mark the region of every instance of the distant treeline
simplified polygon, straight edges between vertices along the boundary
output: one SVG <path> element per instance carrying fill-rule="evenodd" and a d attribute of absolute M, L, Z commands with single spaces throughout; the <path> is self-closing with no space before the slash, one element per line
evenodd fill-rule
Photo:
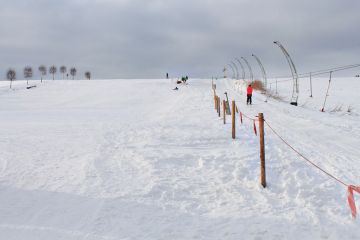
<path fill-rule="evenodd" d="M 57 74 L 58 68 L 54 65 L 53 65 L 48 68 L 44 65 L 40 65 L 38 68 L 41 78 L 41 83 L 45 77 L 48 73 L 52 75 L 52 78 L 54 81 L 55 77 L 56 72 Z M 60 66 L 59 71 L 62 75 L 62 79 L 69 79 L 69 73 L 73 80 L 74 80 L 75 77 L 77 73 L 77 69 L 75 67 L 71 67 L 68 72 L 68 70 L 66 66 Z M 6 73 L 6 77 L 10 82 L 10 89 L 12 85 L 12 83 L 16 78 L 17 73 L 16 72 L 13 68 L 9 68 Z M 33 77 L 33 68 L 30 66 L 25 66 L 23 70 L 23 75 L 26 80 L 28 80 Z M 85 78 L 89 80 L 91 79 L 91 72 L 87 70 L 84 74 Z"/>

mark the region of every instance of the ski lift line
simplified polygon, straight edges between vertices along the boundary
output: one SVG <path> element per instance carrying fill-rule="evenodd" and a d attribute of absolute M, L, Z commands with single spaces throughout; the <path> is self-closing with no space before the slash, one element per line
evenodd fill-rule
<path fill-rule="evenodd" d="M 264 120 L 265 123 L 274 134 L 286 145 L 301 157 L 306 161 L 327 175 L 341 184 L 347 187 L 350 185 L 348 184 L 347 184 L 343 181 L 333 175 L 322 168 L 320 167 L 312 161 L 297 150 L 291 145 L 279 134 L 274 129 L 268 122 L 267 120 Z"/>
<path fill-rule="evenodd" d="M 327 69 L 318 70 L 304 73 L 297 74 L 300 76 L 307 75 L 311 73 L 315 73 L 315 74 L 320 72 L 323 73 L 321 72 L 327 73 L 331 71 L 337 70 L 337 69 L 356 67 L 360 66 L 360 64 L 352 64 L 350 65 L 340 66 Z M 288 76 L 283 76 L 271 77 L 274 78 L 290 78 L 291 76 L 286 75 Z"/>
<path fill-rule="evenodd" d="M 283 80 L 278 80 L 277 83 L 288 82 L 293 81 L 293 79 L 287 79 Z M 275 84 L 277 82 L 275 81 L 273 82 L 269 83 L 271 84 Z"/>
<path fill-rule="evenodd" d="M 337 67 L 332 68 L 328 69 L 321 70 L 308 72 L 306 73 L 302 73 L 298 75 L 300 77 L 298 78 L 303 78 L 310 77 L 310 73 L 312 77 L 313 76 L 323 75 L 329 73 L 330 73 L 330 71 L 334 72 L 341 71 L 354 68 L 360 67 L 360 64 L 352 64 L 354 65 L 349 65 Z M 280 82 L 289 81 L 292 79 L 287 79 L 285 80 L 281 80 L 277 82 Z M 276 78 L 287 78 L 290 76 L 284 76 L 282 77 L 273 77 Z"/>
<path fill-rule="evenodd" d="M 331 72 L 336 72 L 350 69 L 360 67 L 360 64 L 356 64 L 358 65 L 350 65 L 342 67 L 335 68 L 331 68 L 334 70 L 328 71 L 319 72 L 321 71 L 314 72 L 310 72 L 301 74 L 299 74 L 300 77 L 298 78 L 305 78 L 310 77 L 310 73 L 312 77 L 315 76 L 323 75 L 327 74 Z M 278 81 L 278 83 L 291 81 L 293 79 L 284 79 L 286 80 L 282 80 Z M 270 84 L 274 83 L 276 82 L 272 82 Z"/>
<path fill-rule="evenodd" d="M 301 78 L 309 77 L 311 73 L 311 76 L 315 76 L 319 75 L 328 74 L 326 73 L 341 71 L 358 67 L 360 67 L 360 64 L 356 64 L 358 65 L 351 65 L 340 67 L 329 69 L 321 71 L 310 72 L 306 73 L 300 74 Z"/>
<path fill-rule="evenodd" d="M 318 74 L 327 73 L 331 71 L 333 72 L 335 71 L 339 71 L 352 68 L 359 67 L 360 65 L 360 64 L 352 64 L 354 65 L 349 65 L 336 67 L 328 69 L 315 71 L 304 73 L 299 75 L 303 76 L 304 75 L 309 76 L 310 72 L 312 75 L 316 74 L 314 75 Z"/>

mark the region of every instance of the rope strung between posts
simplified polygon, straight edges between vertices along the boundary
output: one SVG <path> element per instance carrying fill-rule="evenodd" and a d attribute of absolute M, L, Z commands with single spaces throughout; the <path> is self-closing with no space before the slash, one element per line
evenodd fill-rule
<path fill-rule="evenodd" d="M 324 173 L 338 182 L 347 187 L 348 185 L 341 180 L 323 169 L 317 165 L 309 159 L 306 157 L 292 146 L 282 137 L 274 130 L 266 120 L 264 120 L 265 123 L 278 138 L 290 148 L 305 160 L 312 165 L 317 168 Z"/>
<path fill-rule="evenodd" d="M 253 122 L 253 130 L 255 135 L 257 136 L 257 134 L 256 121 L 260 121 L 258 120 L 258 116 L 257 116 L 254 118 L 252 118 L 248 116 L 242 112 L 240 110 L 240 123 L 243 124 L 243 117 L 244 117 L 248 119 Z M 238 107 L 236 105 L 236 112 L 239 113 Z"/>
<path fill-rule="evenodd" d="M 247 115 L 241 111 L 240 110 L 241 115 L 246 118 L 252 121 L 255 121 L 253 120 L 258 121 L 258 119 L 256 115 L 255 118 L 252 118 Z M 236 105 L 237 112 L 239 112 L 238 108 Z"/>
<path fill-rule="evenodd" d="M 274 130 L 268 122 L 264 120 L 265 123 L 276 136 L 285 144 L 310 164 L 315 167 L 322 172 L 339 183 L 347 187 L 348 199 L 348 203 L 351 210 L 352 217 L 355 219 L 357 214 L 356 206 L 353 193 L 354 191 L 360 194 L 360 187 L 358 186 L 351 185 L 347 184 L 343 181 L 323 169 L 306 157 L 292 146 L 282 137 Z"/>
<path fill-rule="evenodd" d="M 360 186 L 351 185 L 347 184 L 343 181 L 336 177 L 319 166 L 312 161 L 301 153 L 296 149 L 289 143 L 279 134 L 275 130 L 267 121 L 263 120 L 264 122 L 269 128 L 280 140 L 297 154 L 310 164 L 328 176 L 344 186 L 347 187 L 348 201 L 349 206 L 351 210 L 352 217 L 355 219 L 357 214 L 356 206 L 353 193 L 354 191 L 360 194 Z M 241 112 L 237 106 L 236 105 L 234 110 L 238 113 L 240 113 L 240 120 L 242 124 L 243 122 L 243 116 L 253 122 L 253 127 L 255 135 L 257 135 L 256 122 L 256 121 L 260 121 L 257 115 L 256 118 L 252 118 Z M 219 111 L 219 115 L 220 117 L 220 113 Z"/>
<path fill-rule="evenodd" d="M 258 119 L 256 118 L 252 118 L 248 116 L 242 112 L 242 115 L 246 118 L 252 121 L 258 121 Z"/>

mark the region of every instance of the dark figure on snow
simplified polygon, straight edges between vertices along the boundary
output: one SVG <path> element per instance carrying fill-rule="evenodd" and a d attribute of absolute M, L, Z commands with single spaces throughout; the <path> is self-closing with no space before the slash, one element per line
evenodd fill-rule
<path fill-rule="evenodd" d="M 250 102 L 250 106 L 252 103 L 252 97 L 253 89 L 251 85 L 248 85 L 247 90 L 247 106 Z"/>
<path fill-rule="evenodd" d="M 167 72 L 166 74 L 166 79 L 170 78 L 169 77 L 169 74 Z"/>

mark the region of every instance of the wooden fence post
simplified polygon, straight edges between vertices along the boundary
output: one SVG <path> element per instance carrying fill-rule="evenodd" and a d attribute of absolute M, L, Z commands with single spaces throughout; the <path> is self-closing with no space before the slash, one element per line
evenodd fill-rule
<path fill-rule="evenodd" d="M 219 109 L 217 105 L 218 105 L 217 98 L 216 94 L 214 97 L 215 105 L 215 109 L 217 113 Z"/>
<path fill-rule="evenodd" d="M 223 100 L 223 121 L 225 125 L 226 123 L 226 102 L 227 101 Z"/>
<path fill-rule="evenodd" d="M 232 138 L 234 139 L 236 138 L 235 125 L 235 118 L 236 120 L 235 115 L 236 117 L 235 113 L 236 114 L 235 106 L 235 102 L 233 99 L 232 104 Z"/>
<path fill-rule="evenodd" d="M 217 95 L 215 90 L 213 91 L 214 93 L 214 99 L 215 107 L 213 108 L 217 109 Z"/>
<path fill-rule="evenodd" d="M 217 109 L 217 99 L 215 93 L 214 96 L 214 109 Z"/>
<path fill-rule="evenodd" d="M 261 180 L 261 184 L 265 189 L 266 185 L 266 178 L 265 159 L 265 152 L 264 133 L 264 120 L 263 113 L 259 113 L 258 120 L 259 118 L 259 124 L 260 148 L 260 166 Z"/>
<path fill-rule="evenodd" d="M 221 106 L 220 102 L 220 100 L 221 102 L 220 97 L 218 97 L 218 114 L 219 118 L 221 115 L 220 104 Z"/>

